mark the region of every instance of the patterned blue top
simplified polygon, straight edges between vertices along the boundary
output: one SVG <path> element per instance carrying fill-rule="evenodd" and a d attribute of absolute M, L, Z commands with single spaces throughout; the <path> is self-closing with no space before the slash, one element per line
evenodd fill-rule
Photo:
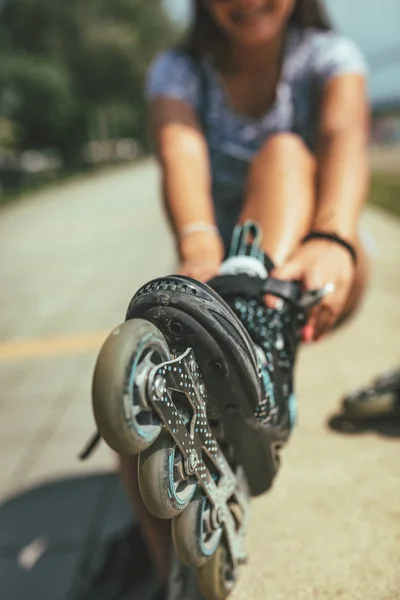
<path fill-rule="evenodd" d="M 169 50 L 158 55 L 148 70 L 146 94 L 149 99 L 164 96 L 187 102 L 198 111 L 209 147 L 214 199 L 215 203 L 233 202 L 233 198 L 242 196 L 250 163 L 268 137 L 279 132 L 292 132 L 298 134 L 312 151 L 315 147 L 316 124 L 321 91 L 326 82 L 337 75 L 345 73 L 355 73 L 366 74 L 367 68 L 362 54 L 354 43 L 334 32 L 310 28 L 303 30 L 291 28 L 288 33 L 284 55 L 283 67 L 274 105 L 265 115 L 255 119 L 238 114 L 230 107 L 228 99 L 210 58 L 204 57 L 198 65 L 181 50 Z"/>

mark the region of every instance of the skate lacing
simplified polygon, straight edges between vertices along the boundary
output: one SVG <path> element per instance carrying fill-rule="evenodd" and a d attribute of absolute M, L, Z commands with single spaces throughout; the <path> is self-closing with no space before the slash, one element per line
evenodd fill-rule
<path fill-rule="evenodd" d="M 254 298 L 248 299 L 239 296 L 228 303 L 243 324 L 256 346 L 264 392 L 263 397 L 254 415 L 264 424 L 277 421 L 285 408 L 292 389 L 292 371 L 297 341 L 291 316 L 288 312 L 281 311 L 267 307 L 264 303 L 262 298 L 258 299 Z"/>

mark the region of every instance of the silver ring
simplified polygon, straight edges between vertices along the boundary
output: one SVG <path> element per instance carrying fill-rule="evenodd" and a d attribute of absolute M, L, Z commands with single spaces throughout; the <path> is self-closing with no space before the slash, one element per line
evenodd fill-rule
<path fill-rule="evenodd" d="M 335 286 L 332 282 L 328 282 L 327 285 L 326 283 L 322 289 L 322 293 L 323 297 L 324 297 L 331 294 L 335 292 Z"/>

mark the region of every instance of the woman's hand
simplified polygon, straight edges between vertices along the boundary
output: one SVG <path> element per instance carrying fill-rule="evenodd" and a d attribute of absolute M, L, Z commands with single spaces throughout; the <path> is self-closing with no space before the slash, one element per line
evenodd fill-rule
<path fill-rule="evenodd" d="M 181 240 L 180 245 L 181 262 L 179 274 L 194 278 L 200 281 L 205 282 L 218 274 L 224 255 L 224 248 L 222 240 L 217 232 L 209 231 L 202 231 L 200 232 L 192 233 Z"/>
<path fill-rule="evenodd" d="M 334 291 L 328 295 L 316 306 L 312 310 L 304 334 L 305 341 L 315 341 L 332 329 L 342 312 L 354 281 L 355 269 L 351 256 L 346 249 L 337 244 L 327 240 L 312 240 L 299 247 L 285 265 L 273 271 L 272 276 L 279 279 L 300 281 L 304 289 L 310 290 L 323 287 L 328 283 L 333 283 Z M 268 299 L 268 305 L 272 300 Z"/>

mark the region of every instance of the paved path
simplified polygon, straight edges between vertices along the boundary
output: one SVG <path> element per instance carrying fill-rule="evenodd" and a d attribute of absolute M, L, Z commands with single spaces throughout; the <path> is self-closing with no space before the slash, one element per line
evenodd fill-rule
<path fill-rule="evenodd" d="M 140 284 L 152 277 L 174 270 L 173 244 L 157 201 L 157 175 L 152 161 L 133 167 L 126 167 L 46 191 L 0 211 L 0 379 L 0 600 L 71 600 L 98 557 L 103 541 L 127 524 L 130 514 L 113 474 L 114 459 L 104 444 L 88 463 L 81 464 L 75 457 L 94 428 L 90 405 L 90 383 L 97 350 L 111 328 L 122 320 L 130 297 Z M 301 406 L 300 425 L 284 455 L 284 467 L 272 494 L 254 501 L 248 546 L 251 558 L 233 600 L 394 600 L 400 598 L 400 424 L 362 432 L 344 433 L 328 427 L 328 420 L 335 412 L 342 394 L 399 361 L 400 299 L 400 224 L 382 212 L 367 212 L 365 219 L 377 245 L 369 297 L 355 322 L 326 341 L 303 351 L 297 371 Z"/>

